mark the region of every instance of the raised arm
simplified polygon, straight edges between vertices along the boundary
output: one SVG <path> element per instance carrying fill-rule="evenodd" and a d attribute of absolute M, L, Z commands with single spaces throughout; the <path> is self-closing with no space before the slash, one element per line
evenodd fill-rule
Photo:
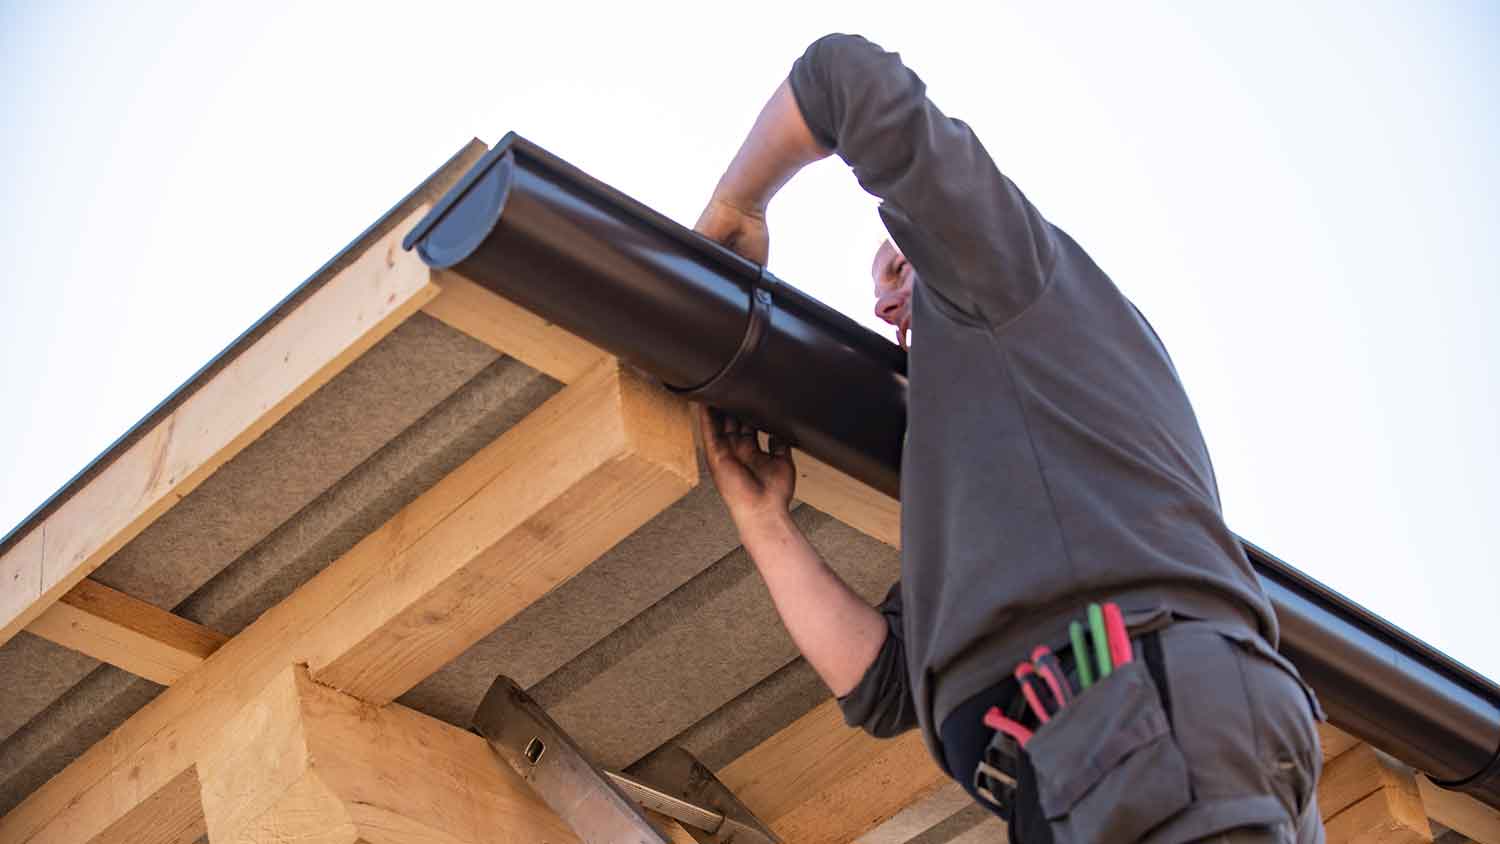
<path fill-rule="evenodd" d="M 938 292 L 961 311 L 1000 325 L 1026 309 L 1045 288 L 1055 256 L 1057 234 L 998 167 L 967 123 L 947 116 L 927 97 L 925 84 L 899 57 L 857 35 L 829 35 L 814 42 L 794 64 L 789 77 L 767 107 L 715 195 L 759 215 L 760 239 L 764 241 L 764 209 L 774 191 L 823 149 L 835 152 L 851 167 L 862 188 L 882 199 L 881 217 L 926 288 Z"/>
<path fill-rule="evenodd" d="M 735 157 L 721 178 L 695 229 L 760 264 L 766 264 L 769 246 L 766 222 L 766 209 L 772 197 L 803 167 L 831 154 L 816 142 L 801 114 L 788 83 L 783 82 L 764 107 Z"/>

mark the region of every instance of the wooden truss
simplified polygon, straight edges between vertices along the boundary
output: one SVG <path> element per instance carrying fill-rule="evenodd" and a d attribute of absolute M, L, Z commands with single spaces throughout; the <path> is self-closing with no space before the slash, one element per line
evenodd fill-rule
<path fill-rule="evenodd" d="M 461 277 L 430 270 L 398 244 L 433 199 L 485 151 L 476 141 L 358 242 L 306 295 L 0 557 L 0 643 L 24 630 L 170 687 L 0 820 L 2 844 L 166 844 L 170 842 L 403 842 L 572 841 L 571 832 L 473 735 L 392 701 L 585 566 L 689 491 L 699 479 L 688 407 L 617 360 Z M 88 579 L 97 567 L 378 340 L 421 311 L 564 383 L 563 389 L 232 639 Z M 726 766 L 718 776 L 787 842 L 902 842 L 928 832 L 965 805 L 914 734 L 883 743 L 847 728 L 829 700 Z M 1432 841 L 1430 821 L 1469 839 L 1500 844 L 1500 813 L 1431 782 L 1330 727 L 1323 733 L 1328 765 L 1320 793 L 1330 841 Z M 897 502 L 802 454 L 798 494 L 806 503 L 889 545 L 899 542 Z M 992 820 L 950 840 L 987 840 L 998 832 Z M 662 819 L 671 838 L 687 841 L 685 832 Z"/>

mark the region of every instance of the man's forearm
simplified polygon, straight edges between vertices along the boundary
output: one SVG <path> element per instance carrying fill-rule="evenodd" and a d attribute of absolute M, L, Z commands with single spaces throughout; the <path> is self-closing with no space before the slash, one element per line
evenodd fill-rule
<path fill-rule="evenodd" d="M 836 696 L 845 696 L 858 684 L 879 653 L 888 633 L 885 618 L 840 579 L 816 552 L 787 514 L 740 526 L 741 540 L 758 567 L 784 624 L 801 652 Z"/>
<path fill-rule="evenodd" d="M 766 583 L 781 619 L 801 652 L 836 696 L 842 697 L 854 689 L 879 654 L 887 634 L 885 618 L 854 592 L 826 565 L 792 521 L 787 509 L 794 477 L 789 467 L 784 498 L 775 508 L 750 507 L 744 489 L 763 489 L 764 476 L 748 486 L 741 475 L 749 465 L 756 465 L 754 440 L 736 438 L 732 447 L 725 436 L 745 434 L 731 420 L 722 432 L 704 415 L 706 446 L 716 481 L 736 519 L 740 537 Z M 774 194 L 803 167 L 831 153 L 819 145 L 805 121 L 788 82 L 782 83 L 762 110 L 749 134 L 718 184 L 698 229 L 762 263 L 766 260 L 765 210 Z M 751 221 L 759 221 L 759 239 L 756 230 Z"/>
<path fill-rule="evenodd" d="M 830 154 L 818 144 L 803 118 L 788 82 L 783 82 L 762 110 L 749 134 L 714 191 L 714 200 L 728 203 L 745 211 L 763 214 L 773 195 L 803 167 Z"/>

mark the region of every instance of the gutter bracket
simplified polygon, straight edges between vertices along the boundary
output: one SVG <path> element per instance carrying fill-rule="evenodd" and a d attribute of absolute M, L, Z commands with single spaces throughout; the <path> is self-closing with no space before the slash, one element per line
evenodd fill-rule
<path fill-rule="evenodd" d="M 710 770 L 684 749 L 676 745 L 668 745 L 630 768 L 626 774 L 608 774 L 619 781 L 638 776 L 648 782 L 663 786 L 656 791 L 665 793 L 667 799 L 687 804 L 697 811 L 717 817 L 713 824 L 701 824 L 666 807 L 659 807 L 641 799 L 642 804 L 678 819 L 698 844 L 780 844 L 781 840 L 758 819 Z"/>
<path fill-rule="evenodd" d="M 750 291 L 747 326 L 739 347 L 722 369 L 705 382 L 694 387 L 683 388 L 665 384 L 667 390 L 689 398 L 710 398 L 728 385 L 732 385 L 737 376 L 755 355 L 769 329 L 773 316 L 774 306 L 771 293 L 764 285 L 765 275 L 763 271 Z"/>

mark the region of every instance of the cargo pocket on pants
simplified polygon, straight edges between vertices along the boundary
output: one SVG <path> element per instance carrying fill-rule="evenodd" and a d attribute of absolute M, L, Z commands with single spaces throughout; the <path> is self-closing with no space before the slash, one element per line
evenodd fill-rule
<path fill-rule="evenodd" d="M 1235 627 L 1222 627 L 1217 631 L 1247 655 L 1243 675 L 1255 725 L 1256 753 L 1268 774 L 1268 781 L 1274 793 L 1292 818 L 1301 817 L 1314 796 L 1323 765 L 1316 723 L 1327 719 L 1314 691 L 1304 681 L 1295 666 L 1260 636 Z"/>
<path fill-rule="evenodd" d="M 1185 758 L 1173 737 L 1158 692 L 1143 662 L 1134 660 L 1084 692 L 1036 732 L 1025 749 L 1035 773 L 1038 800 L 1057 844 L 1133 842 L 1189 805 L 1192 800 Z"/>

